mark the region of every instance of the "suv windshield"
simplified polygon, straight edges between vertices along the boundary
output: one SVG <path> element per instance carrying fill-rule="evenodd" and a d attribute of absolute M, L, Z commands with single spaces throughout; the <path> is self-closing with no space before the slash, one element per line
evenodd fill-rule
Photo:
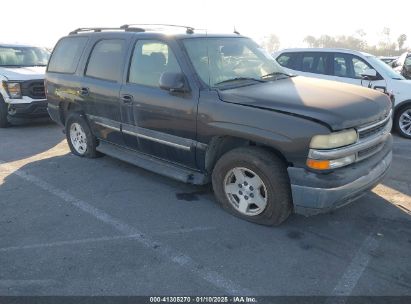
<path fill-rule="evenodd" d="M 377 68 L 377 70 L 383 70 L 383 71 L 386 75 L 392 79 L 397 80 L 405 80 L 405 78 L 401 75 L 395 71 L 389 66 L 381 60 L 373 56 L 367 56 L 368 61 L 372 64 L 371 65 Z"/>
<path fill-rule="evenodd" d="M 257 83 L 262 81 L 288 77 L 288 76 L 270 54 L 261 48 L 249 38 L 236 38 L 224 37 L 222 38 L 196 38 L 184 39 L 183 42 L 192 63 L 197 73 L 202 80 L 211 87 L 220 87 L 228 84 L 245 85 L 252 83 Z"/>
<path fill-rule="evenodd" d="M 7 46 L 0 46 L 0 66 L 4 66 L 8 67 L 13 66 L 19 67 L 26 66 L 46 66 L 50 55 L 48 51 L 42 48 L 36 47 Z"/>

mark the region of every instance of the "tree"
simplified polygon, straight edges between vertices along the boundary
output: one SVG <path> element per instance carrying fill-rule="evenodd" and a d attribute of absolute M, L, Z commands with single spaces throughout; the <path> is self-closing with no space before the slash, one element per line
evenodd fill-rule
<path fill-rule="evenodd" d="M 280 41 L 277 35 L 276 35 L 272 33 L 266 37 L 265 38 L 262 44 L 262 45 L 270 54 L 278 50 L 280 46 Z"/>
<path fill-rule="evenodd" d="M 317 47 L 319 47 L 319 44 L 316 38 L 315 37 L 310 35 L 311 36 L 307 36 L 304 38 L 304 42 L 307 43 L 308 47 L 312 48 Z"/>
<path fill-rule="evenodd" d="M 407 40 L 407 35 L 405 34 L 401 34 L 397 39 L 398 44 L 398 48 L 399 50 L 403 50 L 404 45 L 406 40 Z"/>

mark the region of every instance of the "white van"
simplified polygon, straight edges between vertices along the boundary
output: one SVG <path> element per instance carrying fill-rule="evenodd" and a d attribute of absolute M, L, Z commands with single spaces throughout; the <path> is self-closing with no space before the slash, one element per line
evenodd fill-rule
<path fill-rule="evenodd" d="M 10 122 L 19 121 L 28 119 L 48 117 L 47 102 L 45 94 L 44 81 L 46 67 L 50 54 L 46 49 L 38 47 L 23 45 L 0 44 L 0 128 L 7 127 Z"/>
<path fill-rule="evenodd" d="M 346 49 L 307 48 L 303 49 L 286 49 L 274 54 L 274 56 L 278 62 L 288 73 L 304 76 L 325 79 L 359 85 L 377 89 L 384 90 L 393 95 L 395 99 L 394 125 L 397 131 L 403 136 L 407 138 L 411 138 L 411 80 L 407 80 L 382 61 L 376 57 L 366 53 Z"/>

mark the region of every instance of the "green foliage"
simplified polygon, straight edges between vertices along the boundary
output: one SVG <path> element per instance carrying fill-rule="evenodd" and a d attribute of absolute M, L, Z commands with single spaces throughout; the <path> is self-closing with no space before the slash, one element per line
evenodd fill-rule
<path fill-rule="evenodd" d="M 353 35 L 347 36 L 343 35 L 337 36 L 322 35 L 319 37 L 315 37 L 310 35 L 305 37 L 303 41 L 310 47 L 331 48 L 344 48 L 367 52 L 379 56 L 390 56 L 399 55 L 408 50 L 404 48 L 407 37 L 405 34 L 400 35 L 395 42 L 392 41 L 391 36 L 391 30 L 388 28 L 384 28 L 382 32 L 381 39 L 376 45 L 367 44 L 366 34 L 363 30 L 359 30 Z"/>

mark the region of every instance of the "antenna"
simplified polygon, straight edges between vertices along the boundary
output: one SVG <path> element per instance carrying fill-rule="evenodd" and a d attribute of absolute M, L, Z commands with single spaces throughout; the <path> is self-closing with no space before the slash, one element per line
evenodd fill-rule
<path fill-rule="evenodd" d="M 234 28 L 233 32 L 238 35 L 239 35 L 241 34 L 237 31 L 235 25 Z"/>

